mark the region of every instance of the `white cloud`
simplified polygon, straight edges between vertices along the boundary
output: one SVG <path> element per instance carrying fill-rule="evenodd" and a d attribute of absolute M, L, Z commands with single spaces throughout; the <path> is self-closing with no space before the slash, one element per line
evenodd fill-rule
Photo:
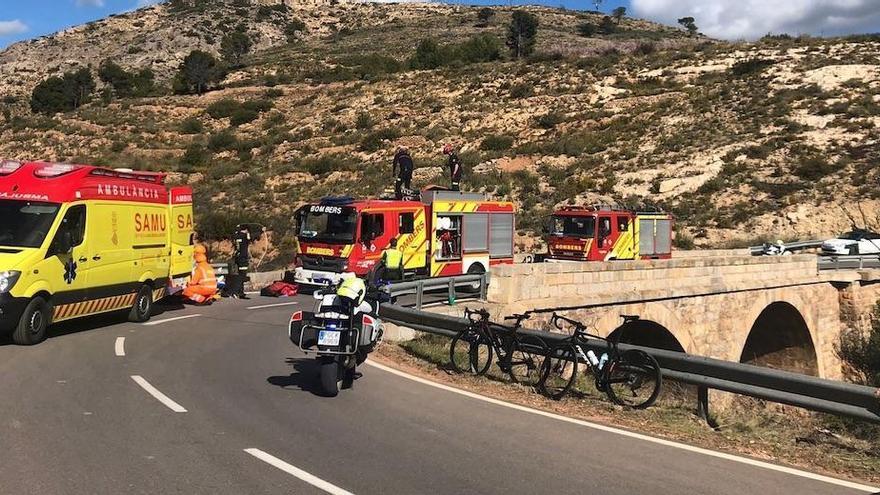
<path fill-rule="evenodd" d="M 701 32 L 713 37 L 733 40 L 740 39 L 754 39 L 769 33 L 779 34 L 784 33 L 792 34 L 835 35 L 880 31 L 880 0 L 788 0 L 773 2 L 765 0 L 631 0 L 634 15 L 674 25 L 679 17 L 693 16 Z"/>
<path fill-rule="evenodd" d="M 76 5 L 79 7 L 104 7 L 104 0 L 76 0 Z"/>
<path fill-rule="evenodd" d="M 29 28 L 26 24 L 19 20 L 13 20 L 9 21 L 0 21 L 0 36 L 7 36 L 11 35 L 20 34 L 28 31 Z"/>

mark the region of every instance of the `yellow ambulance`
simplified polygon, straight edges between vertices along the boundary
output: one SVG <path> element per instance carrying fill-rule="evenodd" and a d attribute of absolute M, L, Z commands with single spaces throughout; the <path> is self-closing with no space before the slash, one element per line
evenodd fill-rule
<path fill-rule="evenodd" d="M 192 190 L 187 187 L 165 187 L 163 174 L 89 166 L 35 162 L 0 161 L 0 331 L 12 332 L 14 343 L 26 345 L 36 344 L 45 339 L 51 323 L 108 312 L 128 311 L 130 321 L 143 322 L 150 318 L 153 302 L 165 296 L 168 285 L 184 284 L 192 269 L 193 229 Z"/>

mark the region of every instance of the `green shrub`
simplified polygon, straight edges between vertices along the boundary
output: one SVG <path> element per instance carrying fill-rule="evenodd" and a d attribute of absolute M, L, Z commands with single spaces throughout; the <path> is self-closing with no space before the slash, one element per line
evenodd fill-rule
<path fill-rule="evenodd" d="M 504 135 L 489 135 L 484 138 L 480 145 L 480 149 L 486 151 L 504 151 L 509 149 L 513 146 L 514 139 L 512 136 Z"/>
<path fill-rule="evenodd" d="M 181 65 L 172 85 L 175 92 L 181 94 L 196 94 L 200 95 L 209 90 L 211 86 L 219 82 L 224 77 L 224 69 L 214 56 L 204 51 L 194 50 L 186 57 Z"/>
<path fill-rule="evenodd" d="M 466 63 L 475 63 L 495 61 L 500 59 L 502 54 L 502 46 L 500 40 L 495 36 L 488 34 L 480 34 L 469 39 L 459 45 L 455 49 L 455 58 Z"/>
<path fill-rule="evenodd" d="M 363 151 L 372 152 L 379 150 L 384 145 L 385 141 L 391 141 L 400 137 L 400 132 L 395 129 L 387 128 L 374 131 L 367 134 L 362 138 L 359 149 Z"/>
<path fill-rule="evenodd" d="M 242 109 L 253 111 L 259 113 L 267 112 L 272 109 L 274 105 L 271 101 L 263 99 L 256 100 L 250 100 L 241 104 Z"/>
<path fill-rule="evenodd" d="M 229 131 L 221 131 L 221 132 L 213 134 L 209 138 L 207 146 L 211 151 L 216 152 L 235 149 L 238 144 L 238 140 L 234 134 Z"/>
<path fill-rule="evenodd" d="M 793 171 L 796 176 L 804 180 L 811 181 L 817 181 L 839 170 L 839 166 L 830 162 L 824 157 L 818 155 L 814 155 L 802 158 Z"/>
<path fill-rule="evenodd" d="M 154 89 L 154 73 L 149 67 L 136 72 L 127 72 L 120 66 L 112 61 L 106 60 L 101 65 L 98 72 L 99 77 L 101 81 L 111 86 L 116 96 L 121 98 L 130 97 L 139 97 L 146 96 L 152 93 Z"/>
<path fill-rule="evenodd" d="M 859 382 L 874 387 L 880 387 L 880 301 L 873 310 L 871 318 L 871 328 L 866 334 L 856 329 L 850 329 L 842 332 L 835 349 L 838 355 L 856 374 Z"/>
<path fill-rule="evenodd" d="M 582 22 L 577 27 L 577 31 L 580 36 L 585 37 L 591 37 L 597 34 L 598 29 L 595 25 L 589 22 Z"/>
<path fill-rule="evenodd" d="M 551 112 L 541 116 L 536 119 L 536 123 L 540 128 L 545 129 L 551 129 L 564 121 L 564 116 L 560 113 L 555 112 Z"/>
<path fill-rule="evenodd" d="M 235 110 L 230 117 L 230 124 L 233 126 L 238 126 L 246 124 L 252 122 L 258 118 L 260 114 L 258 111 L 242 107 Z"/>
<path fill-rule="evenodd" d="M 775 63 L 774 61 L 766 59 L 754 58 L 749 59 L 737 62 L 730 68 L 730 73 L 735 76 L 742 77 L 749 76 L 761 73 L 765 69 Z"/>
<path fill-rule="evenodd" d="M 231 116 L 233 112 L 240 108 L 241 104 L 236 100 L 229 98 L 224 98 L 211 104 L 206 108 L 206 112 L 214 119 L 227 118 Z"/>
<path fill-rule="evenodd" d="M 524 82 L 515 85 L 510 88 L 509 93 L 510 97 L 515 99 L 519 99 L 528 97 L 534 95 L 534 87 L 532 83 L 528 82 Z"/>
<path fill-rule="evenodd" d="M 264 93 L 265 98 L 271 99 L 275 99 L 284 96 L 284 91 L 280 89 L 273 88 L 268 90 Z"/>
<path fill-rule="evenodd" d="M 204 146 L 198 143 L 194 143 L 188 146 L 180 161 L 181 164 L 179 170 L 187 173 L 192 172 L 194 168 L 203 166 L 207 164 L 211 156 Z"/>
<path fill-rule="evenodd" d="M 447 50 L 443 49 L 435 40 L 428 38 L 420 41 L 413 56 L 409 59 L 409 66 L 414 69 L 435 69 L 448 63 L 451 59 L 450 55 Z"/>
<path fill-rule="evenodd" d="M 370 114 L 366 110 L 358 113 L 355 123 L 355 127 L 358 129 L 368 129 L 372 127 L 375 123 Z"/>
<path fill-rule="evenodd" d="M 178 126 L 179 130 L 182 134 L 201 134 L 204 130 L 204 126 L 202 122 L 198 119 L 194 117 L 190 117 L 180 122 Z"/>
<path fill-rule="evenodd" d="M 307 28 L 304 22 L 296 18 L 294 18 L 289 20 L 284 30 L 285 35 L 287 36 L 288 42 L 292 43 L 298 39 L 300 33 L 305 32 Z"/>

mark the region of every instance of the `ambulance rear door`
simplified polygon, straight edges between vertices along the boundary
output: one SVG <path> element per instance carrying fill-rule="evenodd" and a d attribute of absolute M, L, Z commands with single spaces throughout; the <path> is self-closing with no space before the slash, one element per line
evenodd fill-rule
<path fill-rule="evenodd" d="M 171 253 L 171 275 L 173 279 L 185 278 L 191 275 L 194 238 L 194 228 L 192 196 L 192 189 L 188 187 L 173 187 L 170 192 L 170 222 L 171 228 L 169 229 Z"/>

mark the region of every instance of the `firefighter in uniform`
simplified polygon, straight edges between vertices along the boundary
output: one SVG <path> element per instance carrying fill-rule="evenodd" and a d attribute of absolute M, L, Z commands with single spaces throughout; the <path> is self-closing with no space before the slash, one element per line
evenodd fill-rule
<path fill-rule="evenodd" d="M 452 144 L 447 143 L 443 148 L 443 154 L 448 155 L 446 167 L 450 171 L 451 181 L 451 185 L 450 189 L 454 191 L 460 191 L 460 183 L 462 175 L 462 164 Z"/>
<path fill-rule="evenodd" d="M 205 247 L 201 245 L 194 246 L 194 259 L 196 263 L 191 276 L 190 280 L 182 293 L 184 297 L 197 304 L 204 304 L 211 301 L 216 297 L 217 292 L 217 280 L 213 268 L 207 261 L 206 251 Z"/>
<path fill-rule="evenodd" d="M 368 281 L 370 286 L 375 287 L 378 280 L 384 281 L 403 280 L 403 257 L 401 252 L 397 248 L 397 238 L 392 238 L 388 246 L 383 252 L 379 261 L 370 272 L 368 276 Z"/>
<path fill-rule="evenodd" d="M 249 262 L 250 261 L 249 248 L 251 241 L 251 236 L 250 231 L 247 227 L 239 225 L 236 229 L 233 239 L 234 251 L 233 258 L 230 264 L 230 274 L 234 275 L 230 289 L 229 294 L 232 298 L 248 299 L 244 289 L 244 283 L 248 280 Z"/>
<path fill-rule="evenodd" d="M 398 201 L 404 199 L 404 191 L 408 192 L 411 188 L 411 183 L 414 165 L 411 155 L 406 147 L 401 146 L 397 150 L 394 156 L 392 167 L 392 175 L 395 176 L 395 196 Z"/>

